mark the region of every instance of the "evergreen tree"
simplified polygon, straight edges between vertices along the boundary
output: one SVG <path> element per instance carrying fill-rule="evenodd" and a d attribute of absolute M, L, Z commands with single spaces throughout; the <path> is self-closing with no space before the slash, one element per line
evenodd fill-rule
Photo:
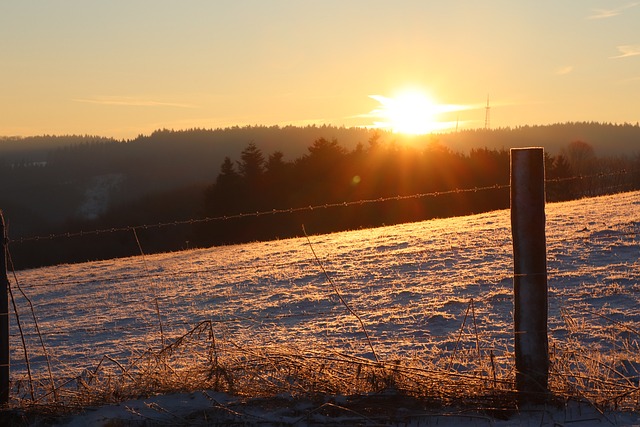
<path fill-rule="evenodd" d="M 237 196 L 241 186 L 241 177 L 235 169 L 234 164 L 229 157 L 226 156 L 220 168 L 220 172 L 214 184 L 207 188 L 205 196 L 205 209 L 209 215 L 220 215 L 240 212 L 241 206 L 238 202 Z"/>
<path fill-rule="evenodd" d="M 240 173 L 249 186 L 254 186 L 258 184 L 264 172 L 265 159 L 261 150 L 252 142 L 241 152 L 241 160 L 238 164 Z"/>

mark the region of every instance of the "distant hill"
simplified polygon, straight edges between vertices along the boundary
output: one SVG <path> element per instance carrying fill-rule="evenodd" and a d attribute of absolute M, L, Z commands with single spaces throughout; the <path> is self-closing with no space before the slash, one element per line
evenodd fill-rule
<path fill-rule="evenodd" d="M 577 122 L 540 126 L 524 126 L 512 128 L 466 130 L 461 132 L 438 135 L 439 141 L 455 151 L 467 151 L 472 148 L 484 147 L 491 148 L 514 148 L 532 146 L 541 146 L 552 155 L 557 155 L 568 143 L 579 140 L 587 143 L 594 147 L 597 156 L 603 157 L 640 154 L 640 124 L 624 124 L 620 125 L 589 122 Z"/>
<path fill-rule="evenodd" d="M 225 157 L 238 162 L 242 150 L 251 142 L 267 156 L 279 150 L 286 161 L 291 161 L 305 154 L 314 141 L 320 138 L 335 140 L 350 152 L 360 144 L 366 148 L 372 139 L 420 147 L 435 141 L 454 151 L 466 153 L 475 148 L 502 149 L 526 146 L 541 146 L 554 155 L 572 141 L 580 140 L 592 145 L 598 157 L 640 155 L 640 128 L 639 124 L 567 123 L 546 126 L 526 126 L 513 128 L 466 130 L 461 132 L 410 137 L 379 130 L 328 126 L 287 127 L 246 126 L 217 129 L 161 130 L 129 140 L 119 140 L 88 135 L 16 137 L 0 137 L 0 206 L 9 216 L 13 235 L 18 236 L 49 232 L 52 228 L 60 229 L 70 220 L 95 218 L 115 204 L 131 203 L 146 197 L 179 192 L 183 189 L 194 195 L 215 181 Z M 199 201 L 191 200 L 190 205 L 195 206 Z"/>
<path fill-rule="evenodd" d="M 300 156 L 314 140 L 319 138 L 336 139 L 347 149 L 352 149 L 359 143 L 365 143 L 375 134 L 381 135 L 382 139 L 418 144 L 437 140 L 454 151 L 467 152 L 473 148 L 485 148 L 496 149 L 529 146 L 543 146 L 552 154 L 556 154 L 565 145 L 578 139 L 593 145 L 598 155 L 603 156 L 640 153 L 640 124 L 611 124 L 592 122 L 571 122 L 548 125 L 518 126 L 514 128 L 476 129 L 422 136 L 408 137 L 381 130 L 327 126 L 309 126 L 305 127 L 253 126 L 221 128 L 217 129 L 158 130 L 149 135 L 141 135 L 131 140 L 121 140 L 89 135 L 49 135 L 26 137 L 0 137 L 0 162 L 17 161 L 44 162 L 54 150 L 88 144 L 105 143 L 123 143 L 131 147 L 141 145 L 141 152 L 147 148 L 182 151 L 187 148 L 195 151 L 190 152 L 195 159 L 205 153 L 235 157 L 251 141 L 265 152 L 281 151 L 289 158 Z"/>
<path fill-rule="evenodd" d="M 46 162 L 48 157 L 51 152 L 57 149 L 81 144 L 101 142 L 115 142 L 115 139 L 86 135 L 82 136 L 76 135 L 65 135 L 61 136 L 47 135 L 42 136 L 20 137 L 12 137 L 0 136 L 0 164 L 14 163 L 39 163 Z"/>

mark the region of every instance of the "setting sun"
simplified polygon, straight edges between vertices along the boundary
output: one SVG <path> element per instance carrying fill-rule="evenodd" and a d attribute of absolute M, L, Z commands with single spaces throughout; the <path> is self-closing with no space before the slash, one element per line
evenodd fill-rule
<path fill-rule="evenodd" d="M 442 113 L 456 110 L 450 106 L 439 105 L 427 95 L 419 91 L 408 91 L 399 94 L 392 98 L 379 95 L 371 95 L 370 97 L 380 103 L 380 106 L 372 112 L 373 116 L 381 120 L 374 123 L 375 128 L 389 129 L 394 132 L 414 135 L 425 134 L 445 129 L 451 127 L 451 123 L 440 121 L 438 116 Z"/>

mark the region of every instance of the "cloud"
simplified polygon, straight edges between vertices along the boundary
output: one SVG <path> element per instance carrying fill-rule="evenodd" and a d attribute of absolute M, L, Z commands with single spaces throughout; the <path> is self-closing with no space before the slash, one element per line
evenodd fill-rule
<path fill-rule="evenodd" d="M 432 112 L 436 114 L 446 113 L 475 109 L 476 107 L 472 105 L 441 104 L 436 103 L 431 106 Z M 380 108 L 373 110 L 370 114 L 375 117 L 376 114 L 378 114 L 385 109 L 388 105 L 393 104 L 397 102 L 394 98 L 389 98 L 385 96 L 379 95 L 369 95 L 369 98 L 373 99 L 380 103 Z"/>
<path fill-rule="evenodd" d="M 154 107 L 163 107 L 186 108 L 196 108 L 196 105 L 179 103 L 165 102 L 128 97 L 103 96 L 105 97 L 83 98 L 72 99 L 76 102 L 104 105 L 125 106 Z"/>
<path fill-rule="evenodd" d="M 629 57 L 634 56 L 640 55 L 640 45 L 623 45 L 621 46 L 617 46 L 617 48 L 620 53 L 620 55 L 609 57 L 613 59 Z"/>
<path fill-rule="evenodd" d="M 556 69 L 555 74 L 560 75 L 565 75 L 569 74 L 573 71 L 574 67 L 570 65 L 568 66 L 558 67 L 560 68 Z"/>
<path fill-rule="evenodd" d="M 634 2 L 617 8 L 611 9 L 594 9 L 592 14 L 586 18 L 592 20 L 601 19 L 605 19 L 613 17 L 620 15 L 623 11 L 640 5 L 640 2 Z"/>

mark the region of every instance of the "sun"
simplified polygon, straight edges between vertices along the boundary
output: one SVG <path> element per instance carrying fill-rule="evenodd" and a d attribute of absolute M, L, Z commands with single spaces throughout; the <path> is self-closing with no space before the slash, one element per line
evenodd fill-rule
<path fill-rule="evenodd" d="M 438 115 L 445 110 L 430 97 L 421 91 L 413 90 L 400 93 L 392 98 L 379 95 L 370 95 L 371 98 L 379 102 L 380 106 L 372 112 L 372 116 L 379 118 L 381 120 L 375 122 L 374 127 L 391 130 L 392 132 L 414 135 L 427 134 L 446 128 L 449 124 L 438 121 Z"/>

